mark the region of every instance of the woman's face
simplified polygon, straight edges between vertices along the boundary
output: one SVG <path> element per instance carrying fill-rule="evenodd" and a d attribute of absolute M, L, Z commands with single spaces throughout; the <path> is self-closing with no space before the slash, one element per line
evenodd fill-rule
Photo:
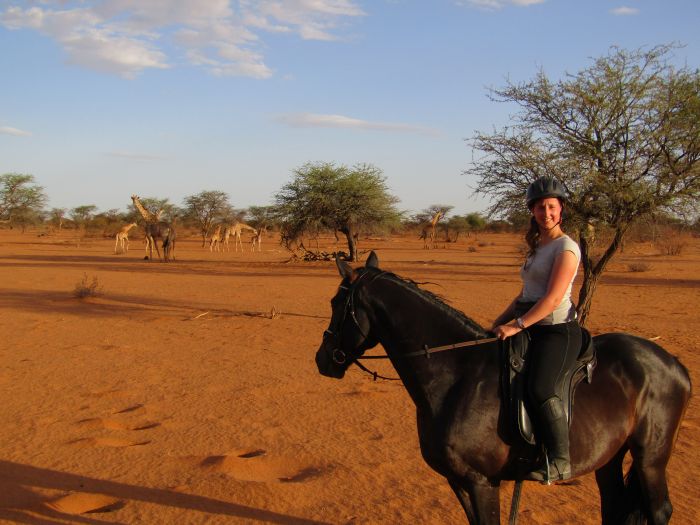
<path fill-rule="evenodd" d="M 549 197 L 537 200 L 532 209 L 532 213 L 539 227 L 544 230 L 550 230 L 557 226 L 561 222 L 562 208 L 561 204 L 558 198 L 554 197 Z"/>

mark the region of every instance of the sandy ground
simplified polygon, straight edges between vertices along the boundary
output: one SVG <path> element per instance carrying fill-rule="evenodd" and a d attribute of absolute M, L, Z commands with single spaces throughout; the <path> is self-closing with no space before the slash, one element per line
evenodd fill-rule
<path fill-rule="evenodd" d="M 195 237 L 179 241 L 174 264 L 142 261 L 143 245 L 134 239 L 129 254 L 113 255 L 113 239 L 88 239 L 78 243 L 73 232 L 50 236 L 4 230 L 0 232 L 0 475 L 0 522 L 46 524 L 218 523 L 343 524 L 465 523 L 461 508 L 444 480 L 425 465 L 418 451 L 413 405 L 399 384 L 377 381 L 355 368 L 341 382 L 319 376 L 313 359 L 330 316 L 329 301 L 340 281 L 333 263 L 286 262 L 290 256 L 268 237 L 261 253 L 209 253 Z M 657 340 L 689 368 L 697 392 L 700 376 L 697 302 L 700 285 L 700 240 L 694 239 L 679 256 L 659 256 L 650 245 L 631 245 L 614 261 L 598 291 L 589 327 L 593 333 L 624 331 Z M 382 267 L 421 282 L 480 323 L 488 324 L 518 291 L 519 237 L 487 234 L 427 251 L 417 238 L 362 240 L 360 248 L 377 250 Z M 592 474 L 565 486 L 547 487 L 525 484 L 520 523 L 599 523 L 598 496 Z M 697 396 L 692 399 L 669 469 L 674 524 L 700 523 L 700 421 Z M 72 293 L 82 278 L 97 279 L 103 295 L 85 300 L 76 299 Z M 506 521 L 512 483 L 502 484 L 502 522 Z M 648 263 L 648 272 L 629 272 L 629 263 Z M 379 373 L 394 374 L 384 362 L 378 362 Z"/>

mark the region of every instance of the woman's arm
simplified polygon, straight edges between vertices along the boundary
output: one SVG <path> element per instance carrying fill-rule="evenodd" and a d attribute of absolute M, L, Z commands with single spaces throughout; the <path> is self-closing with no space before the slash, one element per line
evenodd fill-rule
<path fill-rule="evenodd" d="M 522 289 L 521 292 L 506 308 L 494 321 L 491 329 L 494 330 L 498 326 L 514 319 L 515 315 L 515 305 L 518 300 L 522 295 Z"/>
<path fill-rule="evenodd" d="M 569 285 L 575 274 L 578 267 L 578 259 L 574 253 L 567 250 L 558 255 L 555 260 L 549 280 L 546 294 L 526 313 L 520 318 L 523 327 L 531 326 L 553 312 L 556 307 L 560 304 Z M 499 338 L 504 339 L 517 333 L 522 330 L 515 320 L 495 327 L 494 332 Z"/>

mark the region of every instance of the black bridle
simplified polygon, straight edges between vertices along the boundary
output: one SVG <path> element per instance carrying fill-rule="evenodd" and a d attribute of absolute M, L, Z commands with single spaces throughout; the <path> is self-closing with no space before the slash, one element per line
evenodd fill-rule
<path fill-rule="evenodd" d="M 360 282 L 367 272 L 363 271 L 348 287 L 341 284 L 339 288 L 347 291 L 343 313 L 337 330 L 325 329 L 323 337 L 324 341 L 328 335 L 334 337 L 334 347 L 327 352 L 331 360 L 338 365 L 345 365 L 348 361 L 348 353 L 339 347 L 342 339 L 342 330 L 348 315 L 362 336 L 366 341 L 370 334 L 363 330 L 356 316 L 354 296 Z M 402 357 L 424 356 L 429 359 L 430 354 L 460 348 L 490 343 L 498 340 L 497 336 L 441 346 L 432 348 L 425 345 L 422 350 L 417 351 L 406 354 Z M 398 378 L 392 378 L 379 375 L 376 371 L 371 371 L 358 361 L 362 359 L 389 359 L 388 355 L 379 355 L 377 356 L 350 356 L 349 365 L 354 364 L 364 371 L 373 376 L 375 381 L 379 378 L 387 380 L 401 380 Z M 382 271 L 372 277 L 371 282 L 387 273 Z"/>
<path fill-rule="evenodd" d="M 344 310 L 338 327 L 335 332 L 329 328 L 325 330 L 323 335 L 324 341 L 328 335 L 334 337 L 334 348 L 328 351 L 330 357 L 333 362 L 339 365 L 345 365 L 348 361 L 348 354 L 340 348 L 340 342 L 342 339 L 342 331 L 346 320 L 349 316 L 357 329 L 366 341 L 370 334 L 366 332 L 362 329 L 356 315 L 354 297 L 360 282 L 368 272 L 362 272 L 348 287 L 342 284 L 338 287 L 347 291 L 347 296 L 345 301 Z M 358 355 L 350 358 L 350 364 L 357 363 Z M 387 272 L 380 272 L 372 278 L 372 281 L 382 275 Z"/>

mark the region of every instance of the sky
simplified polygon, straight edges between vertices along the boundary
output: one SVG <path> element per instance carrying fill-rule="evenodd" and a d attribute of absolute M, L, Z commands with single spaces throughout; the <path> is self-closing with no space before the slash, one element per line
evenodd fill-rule
<path fill-rule="evenodd" d="M 506 126 L 518 108 L 488 99 L 489 90 L 532 79 L 541 68 L 553 81 L 587 67 L 615 46 L 630 50 L 677 42 L 673 62 L 696 69 L 700 62 L 699 0 L 48 0 L 24 1 L 0 0 L 0 173 L 32 174 L 49 198 L 48 209 L 95 205 L 100 211 L 128 209 L 131 195 L 164 199 L 181 207 L 184 197 L 204 191 L 225 191 L 236 209 L 273 204 L 275 194 L 293 178 L 294 171 L 309 162 L 330 162 L 340 165 L 372 164 L 383 171 L 390 193 L 399 198 L 399 208 L 413 214 L 435 204 L 454 206 L 453 214 L 485 211 L 489 202 L 472 194 L 477 180 L 466 173 L 473 155 L 468 138 Z"/>

